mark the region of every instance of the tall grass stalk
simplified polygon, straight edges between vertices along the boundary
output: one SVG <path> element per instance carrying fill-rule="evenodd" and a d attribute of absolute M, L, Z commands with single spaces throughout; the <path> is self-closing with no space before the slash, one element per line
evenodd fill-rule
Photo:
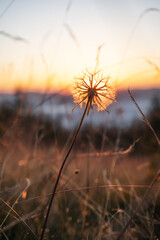
<path fill-rule="evenodd" d="M 128 227 L 137 213 L 140 209 L 144 203 L 151 191 L 154 185 L 157 181 L 160 176 L 160 170 L 158 170 L 158 171 L 152 182 L 150 186 L 147 190 L 138 206 L 130 218 L 125 226 L 122 230 L 120 234 L 117 239 L 118 240 L 120 240 L 126 231 Z M 129 95 L 131 98 L 133 102 L 136 106 L 138 110 L 142 116 L 144 121 L 148 127 L 149 127 L 153 134 L 159 146 L 160 146 L 160 141 L 155 131 L 145 115 L 141 109 L 131 93 L 131 92 L 132 91 L 128 90 Z"/>
<path fill-rule="evenodd" d="M 90 190 L 88 191 L 98 189 L 102 189 L 117 188 L 117 189 L 124 188 L 148 188 L 151 186 L 149 185 L 139 185 L 133 184 L 125 185 L 119 184 L 121 185 L 117 184 L 112 184 L 110 185 L 93 186 L 86 187 L 85 185 L 85 187 L 81 187 L 69 189 L 59 190 L 61 191 L 56 191 L 55 195 L 56 194 L 59 194 L 71 192 L 82 191 L 82 190 L 85 191 L 88 189 Z M 37 196 L 23 200 L 17 202 L 16 205 L 17 205 L 31 201 L 38 199 L 44 198 L 52 195 L 52 193 L 48 193 L 48 194 Z"/>
<path fill-rule="evenodd" d="M 134 217 L 135 217 L 137 213 L 143 205 L 149 195 L 150 194 L 153 187 L 159 178 L 160 176 L 160 170 L 159 170 L 153 180 L 150 186 L 147 190 L 140 202 L 136 209 L 133 213 L 132 215 L 125 226 L 122 230 L 117 239 L 115 240 L 120 240 L 122 238 L 128 227 L 132 221 Z"/>
<path fill-rule="evenodd" d="M 136 106 L 138 110 L 142 116 L 143 119 L 146 124 L 150 129 L 152 132 L 154 136 L 157 141 L 157 142 L 160 147 L 160 141 L 155 131 L 149 121 L 145 115 L 142 111 L 135 99 L 131 93 L 131 92 L 132 91 L 128 90 L 129 95 L 131 98 L 133 102 Z"/>

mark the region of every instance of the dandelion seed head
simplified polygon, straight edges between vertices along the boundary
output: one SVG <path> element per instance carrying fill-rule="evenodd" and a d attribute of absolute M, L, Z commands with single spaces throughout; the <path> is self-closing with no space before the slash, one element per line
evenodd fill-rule
<path fill-rule="evenodd" d="M 115 90 L 113 86 L 111 85 L 110 81 L 110 77 L 105 77 L 102 71 L 98 71 L 95 73 L 91 73 L 87 70 L 79 77 L 74 79 L 74 82 L 72 92 L 74 99 L 74 101 L 76 104 L 73 110 L 78 106 L 82 107 L 83 103 L 88 104 L 87 114 L 89 114 L 91 108 L 94 112 L 93 106 L 96 106 L 98 111 L 102 111 L 103 110 L 107 111 L 107 107 L 113 102 L 115 102 Z"/>

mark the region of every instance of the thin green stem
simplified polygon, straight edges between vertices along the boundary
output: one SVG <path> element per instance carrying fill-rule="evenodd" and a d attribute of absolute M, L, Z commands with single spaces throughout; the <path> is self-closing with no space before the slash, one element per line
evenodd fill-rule
<path fill-rule="evenodd" d="M 43 226 L 40 238 L 40 240 L 43 240 L 44 234 L 46 227 L 50 212 L 52 204 L 56 191 L 60 178 L 62 171 L 66 162 L 71 151 L 76 140 L 78 135 L 83 122 L 85 116 L 89 105 L 90 99 L 89 97 L 83 113 L 80 123 L 75 135 L 68 151 L 63 161 L 57 177 L 56 182 L 53 189 L 50 201 L 48 207 L 46 215 Z"/>

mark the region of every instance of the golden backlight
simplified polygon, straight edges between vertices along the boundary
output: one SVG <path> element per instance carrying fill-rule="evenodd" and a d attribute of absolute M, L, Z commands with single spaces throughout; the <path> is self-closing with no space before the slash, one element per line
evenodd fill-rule
<path fill-rule="evenodd" d="M 0 3 L 0 7 L 5 10 L 1 18 L 0 45 L 1 52 L 0 57 L 0 91 L 15 91 L 15 89 L 21 89 L 27 91 L 58 91 L 65 90 L 70 91 L 74 77 L 78 75 L 87 68 L 93 69 L 96 65 L 104 70 L 110 77 L 111 81 L 115 84 L 117 89 L 138 88 L 149 88 L 160 87 L 160 78 L 159 67 L 160 63 L 159 42 L 160 38 L 159 27 L 159 17 L 158 4 L 152 9 L 144 0 L 142 4 L 137 1 L 133 1 L 133 4 L 122 4 L 118 1 L 113 2 L 103 1 L 83 1 L 79 1 L 61 4 L 61 1 L 54 3 L 46 3 L 41 1 L 36 3 L 31 2 L 26 4 L 15 1 L 8 10 L 7 3 Z"/>

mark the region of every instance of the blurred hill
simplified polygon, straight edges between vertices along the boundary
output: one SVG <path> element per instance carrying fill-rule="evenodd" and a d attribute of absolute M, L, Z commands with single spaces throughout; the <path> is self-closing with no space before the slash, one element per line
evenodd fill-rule
<path fill-rule="evenodd" d="M 60 118 L 61 122 L 64 127 L 73 127 L 77 124 L 79 120 L 83 110 L 78 107 L 72 112 L 74 106 L 73 99 L 71 95 L 63 95 L 59 93 L 46 94 L 35 92 L 22 92 L 18 91 L 14 94 L 8 94 L 0 93 L 0 105 L 6 104 L 14 108 L 18 104 L 32 112 L 32 114 L 39 115 L 44 115 L 50 119 Z M 117 102 L 112 104 L 108 109 L 111 114 L 107 114 L 104 111 L 100 112 L 96 111 L 85 118 L 85 123 L 91 123 L 97 125 L 103 125 L 107 122 L 109 127 L 119 126 L 123 127 L 130 126 L 135 119 L 141 118 L 140 114 L 130 98 L 127 91 L 118 91 L 116 99 Z M 160 99 L 160 89 L 151 89 L 147 90 L 132 90 L 132 93 L 137 102 L 145 114 L 152 108 L 152 101 L 155 97 Z"/>

